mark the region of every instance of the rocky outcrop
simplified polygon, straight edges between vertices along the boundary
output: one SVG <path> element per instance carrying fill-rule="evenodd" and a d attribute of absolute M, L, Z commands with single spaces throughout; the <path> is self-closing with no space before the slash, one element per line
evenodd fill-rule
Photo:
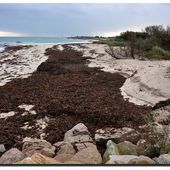
<path fill-rule="evenodd" d="M 16 148 L 12 148 L 14 149 L 11 149 L 4 153 L 0 158 L 0 164 L 12 164 L 25 158 L 25 156 L 21 151 Z"/>
<path fill-rule="evenodd" d="M 40 153 L 49 157 L 53 157 L 55 154 L 55 147 L 50 144 L 50 143 L 45 140 L 37 139 L 26 138 L 24 141 L 24 143 L 22 148 L 22 152 L 27 156 L 31 156 L 35 153 Z"/>

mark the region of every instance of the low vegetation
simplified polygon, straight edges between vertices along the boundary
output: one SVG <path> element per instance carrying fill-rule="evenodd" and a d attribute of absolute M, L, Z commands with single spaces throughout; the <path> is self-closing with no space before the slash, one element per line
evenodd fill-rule
<path fill-rule="evenodd" d="M 161 25 L 157 25 L 159 26 L 149 26 L 145 28 L 143 32 L 136 32 L 130 31 L 122 32 L 119 36 L 113 37 L 108 38 L 107 41 L 105 39 L 105 43 L 109 45 L 109 48 L 105 51 L 109 54 L 115 58 L 119 58 L 120 55 L 117 56 L 117 48 L 112 48 L 115 47 L 121 47 L 120 52 L 122 51 L 123 58 L 139 58 L 160 59 L 166 59 L 166 60 L 170 59 L 170 27 L 165 28 Z"/>

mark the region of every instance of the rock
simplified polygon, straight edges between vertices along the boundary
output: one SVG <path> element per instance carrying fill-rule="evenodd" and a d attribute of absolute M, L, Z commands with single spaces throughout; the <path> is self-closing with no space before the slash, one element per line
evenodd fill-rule
<path fill-rule="evenodd" d="M 3 154 L 0 158 L 0 164 L 12 164 L 25 158 L 25 156 L 21 151 L 16 148 L 13 148 L 9 150 Z"/>
<path fill-rule="evenodd" d="M 26 138 L 24 141 L 24 143 L 22 149 L 23 153 L 27 156 L 31 156 L 35 153 L 40 153 L 49 157 L 53 157 L 55 154 L 55 147 L 50 144 L 50 143 L 45 140 L 37 139 Z"/>
<path fill-rule="evenodd" d="M 112 155 L 119 155 L 119 151 L 117 145 L 113 142 L 110 140 L 108 141 L 106 147 L 107 145 L 107 148 L 103 156 L 103 161 L 104 163 L 108 161 L 109 160 L 109 156 Z"/>
<path fill-rule="evenodd" d="M 92 143 L 88 142 L 83 142 L 85 143 L 75 143 L 74 146 L 75 147 L 77 151 L 79 151 L 86 148 L 90 147 L 94 147 L 97 146 Z"/>
<path fill-rule="evenodd" d="M 31 159 L 31 157 L 28 157 L 24 158 L 24 159 L 20 161 L 15 163 L 16 164 L 38 164 L 36 162 Z"/>
<path fill-rule="evenodd" d="M 160 154 L 160 148 L 158 144 L 152 145 L 150 144 L 143 152 L 142 154 L 151 158 L 158 157 Z"/>
<path fill-rule="evenodd" d="M 59 162 L 63 163 L 70 160 L 73 156 L 73 154 L 67 154 L 64 153 L 57 155 L 53 158 L 55 159 Z"/>
<path fill-rule="evenodd" d="M 93 146 L 94 144 L 87 127 L 84 124 L 80 123 L 79 123 L 70 130 L 65 133 L 64 140 L 65 142 L 69 142 L 69 143 L 73 144 L 77 151 L 81 151 L 80 150 L 90 146 L 90 145 Z"/>
<path fill-rule="evenodd" d="M 89 138 L 89 136 L 90 134 L 87 127 L 83 124 L 81 123 L 78 124 L 68 131 L 66 132 L 64 137 L 64 141 L 72 143 L 73 141 L 74 143 L 74 137 L 77 136 L 85 136 L 84 139 L 86 142 Z M 77 142 L 77 141 L 75 138 L 76 142 Z"/>
<path fill-rule="evenodd" d="M 128 141 L 124 141 L 126 142 L 122 142 L 118 144 L 117 145 L 120 155 L 138 155 L 137 150 L 137 146 Z"/>
<path fill-rule="evenodd" d="M 47 110 L 48 114 L 49 114 L 56 117 L 57 116 L 61 115 L 63 113 L 64 109 L 64 108 L 60 101 L 56 100 L 52 100 L 52 102 L 51 100 L 47 107 Z"/>
<path fill-rule="evenodd" d="M 109 158 L 110 158 L 109 161 L 106 162 L 106 164 L 128 164 L 130 160 L 132 160 L 136 158 L 138 158 L 138 156 L 132 155 L 110 155 Z"/>
<path fill-rule="evenodd" d="M 131 128 L 125 127 L 123 128 L 117 129 L 113 128 L 99 129 L 96 131 L 95 136 L 95 141 L 99 143 L 103 143 L 103 144 L 105 143 L 109 140 L 111 140 L 115 142 L 116 143 L 122 142 L 125 141 L 129 141 L 133 143 L 136 143 L 139 139 L 140 136 L 138 132 Z"/>
<path fill-rule="evenodd" d="M 4 153 L 6 150 L 4 144 L 0 144 L 0 153 Z"/>
<path fill-rule="evenodd" d="M 161 155 L 157 158 L 153 159 L 159 164 L 170 164 L 170 154 L 164 154 L 162 155 Z"/>
<path fill-rule="evenodd" d="M 67 142 L 58 142 L 53 145 L 56 146 L 57 150 L 57 155 L 62 154 L 67 154 L 74 155 L 76 152 L 72 145 L 73 144 L 71 144 Z"/>
<path fill-rule="evenodd" d="M 132 159 L 127 163 L 130 164 L 156 164 L 155 161 L 148 157 L 144 156 L 140 156 L 137 158 Z"/>
<path fill-rule="evenodd" d="M 23 160 L 16 163 L 17 164 L 57 164 L 61 163 L 59 162 L 58 161 L 54 159 L 43 155 L 39 153 L 36 153 L 34 154 L 30 157 L 28 157 L 24 159 Z"/>
<path fill-rule="evenodd" d="M 82 164 L 98 164 L 102 163 L 102 159 L 101 156 L 96 147 L 89 147 L 81 150 L 77 153 L 67 162 L 64 163 L 71 164 L 74 162 Z"/>

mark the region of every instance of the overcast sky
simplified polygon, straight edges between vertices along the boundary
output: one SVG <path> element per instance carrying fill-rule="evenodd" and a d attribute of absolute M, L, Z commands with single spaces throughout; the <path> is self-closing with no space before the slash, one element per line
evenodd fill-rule
<path fill-rule="evenodd" d="M 170 24 L 170 4 L 0 4 L 0 36 L 8 35 L 12 36 L 16 35 L 39 36 L 63 36 L 86 35 L 98 35 L 107 36 L 114 35 L 122 31 L 131 30 L 140 30 L 148 25 L 153 25 L 157 24 L 166 26 Z"/>

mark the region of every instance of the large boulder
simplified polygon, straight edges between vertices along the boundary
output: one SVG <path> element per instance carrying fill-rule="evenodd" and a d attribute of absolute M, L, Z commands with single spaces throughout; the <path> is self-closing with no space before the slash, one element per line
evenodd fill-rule
<path fill-rule="evenodd" d="M 136 158 L 138 158 L 138 156 L 132 155 L 110 155 L 109 157 L 109 161 L 106 162 L 106 164 L 128 164 L 130 160 L 132 160 Z"/>
<path fill-rule="evenodd" d="M 139 139 L 140 136 L 139 133 L 135 130 L 131 128 L 125 127 L 124 128 L 120 128 L 118 129 L 112 128 L 98 129 L 95 134 L 95 140 L 96 142 L 105 144 L 108 140 L 111 140 L 115 142 L 116 143 L 117 143 L 125 141 L 129 141 L 133 143 L 136 143 Z"/>
<path fill-rule="evenodd" d="M 40 153 L 49 157 L 53 157 L 55 154 L 55 147 L 50 144 L 50 143 L 45 140 L 37 139 L 26 138 L 24 141 L 24 143 L 22 149 L 23 153 L 27 156 L 31 156 L 35 153 Z"/>
<path fill-rule="evenodd" d="M 103 156 L 103 161 L 104 163 L 108 161 L 109 160 L 109 156 L 112 155 L 119 155 L 119 151 L 117 145 L 113 142 L 110 140 L 109 140 L 106 145 L 107 147 L 107 148 Z"/>
<path fill-rule="evenodd" d="M 65 162 L 65 164 L 78 164 L 76 163 L 83 164 L 100 164 L 102 163 L 102 159 L 101 156 L 96 147 L 89 147 L 81 150 L 72 157 L 69 161 Z"/>
<path fill-rule="evenodd" d="M 79 151 L 90 146 L 91 146 L 95 145 L 93 143 L 92 137 L 91 139 L 90 132 L 89 133 L 88 129 L 84 124 L 80 123 L 78 124 L 71 129 L 65 133 L 64 140 L 64 142 L 67 142 L 73 144 L 76 149 L 77 150 Z"/>
<path fill-rule="evenodd" d="M 137 146 L 128 141 L 123 141 L 125 142 L 122 142 L 118 144 L 117 145 L 120 155 L 138 155 L 137 150 Z"/>
<path fill-rule="evenodd" d="M 12 164 L 25 158 L 25 156 L 21 151 L 16 148 L 13 148 L 9 150 L 3 154 L 0 158 L 0 164 Z"/>
<path fill-rule="evenodd" d="M 23 160 L 16 163 L 17 164 L 57 164 L 61 163 L 59 162 L 55 159 L 48 157 L 39 153 L 36 153 L 34 154 L 30 157 L 28 157 L 24 159 Z"/>
<path fill-rule="evenodd" d="M 155 161 L 159 164 L 170 164 L 170 154 L 162 154 L 164 155 L 160 155 L 158 158 L 154 158 Z"/>

